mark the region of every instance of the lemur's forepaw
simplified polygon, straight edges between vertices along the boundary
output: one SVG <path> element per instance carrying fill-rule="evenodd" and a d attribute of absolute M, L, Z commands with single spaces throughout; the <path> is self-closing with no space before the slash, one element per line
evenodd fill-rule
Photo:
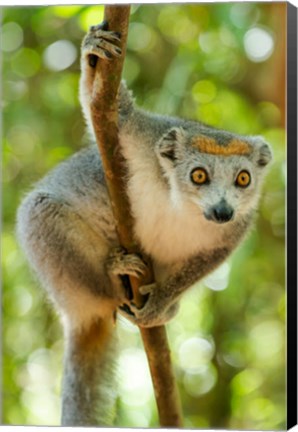
<path fill-rule="evenodd" d="M 121 40 L 121 33 L 108 30 L 108 24 L 105 20 L 104 22 L 100 24 L 95 26 L 91 26 L 88 32 L 83 41 L 82 52 L 84 56 L 88 57 L 90 67 L 95 67 L 96 63 L 98 57 L 105 60 L 109 60 L 114 57 L 120 57 L 122 53 L 121 48 L 117 45 Z"/>
<path fill-rule="evenodd" d="M 177 313 L 179 308 L 179 304 L 177 302 L 167 306 L 164 302 L 163 298 L 159 296 L 158 287 L 157 283 L 151 284 L 140 287 L 141 294 L 147 294 L 148 298 L 143 307 L 139 309 L 133 302 L 124 305 L 120 308 L 122 316 L 123 315 L 129 320 L 135 324 L 144 327 L 152 327 L 159 326 L 163 325 L 172 319 Z"/>

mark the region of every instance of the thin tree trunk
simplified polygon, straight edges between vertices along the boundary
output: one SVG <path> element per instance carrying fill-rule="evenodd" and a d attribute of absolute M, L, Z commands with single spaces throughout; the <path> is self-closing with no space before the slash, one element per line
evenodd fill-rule
<path fill-rule="evenodd" d="M 125 193 L 126 187 L 124 174 L 125 170 L 125 162 L 121 154 L 118 136 L 118 113 L 116 97 L 120 83 L 122 70 L 125 54 L 130 8 L 130 6 L 105 6 L 105 19 L 109 24 L 109 28 L 114 31 L 120 31 L 122 35 L 121 47 L 123 55 L 119 58 L 104 62 L 98 62 L 95 76 L 91 106 L 92 119 L 98 146 L 102 160 L 108 189 L 120 244 L 130 253 L 139 251 L 132 236 L 133 219 L 131 215 L 129 201 Z M 166 427 L 182 427 L 182 419 L 180 402 L 174 377 L 171 362 L 165 327 L 160 326 L 153 328 L 140 328 L 141 333 L 148 360 L 152 378 L 161 426 Z M 140 307 L 143 300 L 138 291 L 138 287 L 144 282 L 134 278 L 130 278 L 135 303 Z M 152 274 L 146 279 L 146 283 L 154 279 Z"/>

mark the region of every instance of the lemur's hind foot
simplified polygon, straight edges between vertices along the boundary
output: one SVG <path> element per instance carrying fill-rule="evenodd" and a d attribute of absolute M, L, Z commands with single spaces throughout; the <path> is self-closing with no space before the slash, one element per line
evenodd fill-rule
<path fill-rule="evenodd" d="M 130 293 L 126 291 L 124 280 L 125 276 L 131 276 L 135 277 L 139 279 L 146 275 L 148 271 L 146 264 L 142 260 L 137 254 L 127 254 L 123 248 L 120 247 L 112 249 L 112 250 L 106 260 L 105 265 L 106 272 L 108 275 L 115 291 L 114 296 L 118 298 L 120 301 L 125 302 L 130 299 Z"/>
<path fill-rule="evenodd" d="M 86 36 L 83 41 L 82 46 L 82 56 L 88 56 L 89 65 L 95 67 L 98 57 L 105 60 L 109 60 L 115 57 L 120 57 L 122 53 L 122 49 L 116 45 L 121 41 L 121 33 L 108 30 L 108 24 L 105 20 L 104 22 L 96 26 L 91 26 Z"/>

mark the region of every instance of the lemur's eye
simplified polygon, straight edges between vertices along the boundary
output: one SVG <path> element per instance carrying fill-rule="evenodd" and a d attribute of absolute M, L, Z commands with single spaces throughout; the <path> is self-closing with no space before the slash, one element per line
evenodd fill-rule
<path fill-rule="evenodd" d="M 235 182 L 236 186 L 238 186 L 244 188 L 248 186 L 249 186 L 251 179 L 249 172 L 245 170 L 242 170 L 238 175 Z"/>
<path fill-rule="evenodd" d="M 209 181 L 208 175 L 205 169 L 201 168 L 195 168 L 191 173 L 191 179 L 193 183 L 201 185 Z"/>

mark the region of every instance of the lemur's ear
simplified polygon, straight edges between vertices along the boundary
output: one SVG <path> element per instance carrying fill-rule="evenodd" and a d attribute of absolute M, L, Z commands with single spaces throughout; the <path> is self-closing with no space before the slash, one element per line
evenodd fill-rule
<path fill-rule="evenodd" d="M 272 151 L 270 145 L 261 137 L 255 137 L 256 153 L 256 162 L 258 166 L 263 167 L 270 163 L 273 157 Z"/>
<path fill-rule="evenodd" d="M 157 152 L 160 157 L 169 161 L 174 162 L 178 159 L 183 143 L 184 145 L 186 135 L 184 130 L 181 128 L 175 127 L 170 129 L 167 133 L 163 135 L 157 145 Z"/>

